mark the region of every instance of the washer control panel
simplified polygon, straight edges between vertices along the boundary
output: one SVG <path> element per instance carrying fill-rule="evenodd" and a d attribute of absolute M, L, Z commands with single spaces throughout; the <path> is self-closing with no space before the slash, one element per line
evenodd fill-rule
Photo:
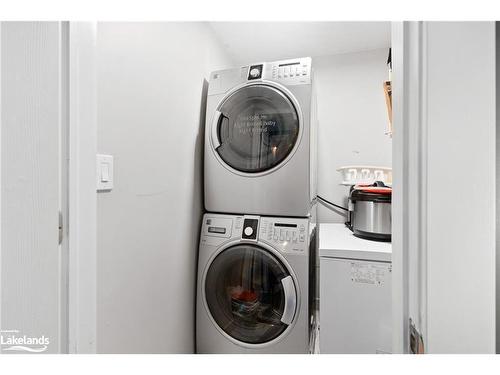
<path fill-rule="evenodd" d="M 266 243 L 279 252 L 300 255 L 307 255 L 310 246 L 309 239 L 309 233 L 310 223 L 308 218 L 301 218 L 269 217 L 266 216 L 244 215 L 205 214 L 203 221 L 200 242 L 205 245 L 219 245 L 230 240 L 239 240 L 261 242 Z"/>
<path fill-rule="evenodd" d="M 284 252 L 304 252 L 309 248 L 308 237 L 308 219 L 271 218 L 263 217 L 261 220 L 261 225 L 260 238 L 273 245 Z"/>

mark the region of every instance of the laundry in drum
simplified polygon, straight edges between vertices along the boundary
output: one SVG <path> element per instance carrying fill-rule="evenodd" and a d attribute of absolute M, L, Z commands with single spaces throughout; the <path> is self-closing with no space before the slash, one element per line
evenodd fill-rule
<path fill-rule="evenodd" d="M 260 303 L 258 298 L 258 294 L 254 291 L 248 290 L 241 287 L 235 287 L 231 293 L 231 300 L 232 312 L 242 318 L 251 318 L 257 311 L 259 307 Z"/>

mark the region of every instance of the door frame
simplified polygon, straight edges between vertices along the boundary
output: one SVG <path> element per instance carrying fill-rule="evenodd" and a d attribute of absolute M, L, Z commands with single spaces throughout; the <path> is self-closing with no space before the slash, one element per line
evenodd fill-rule
<path fill-rule="evenodd" d="M 1 148 L 2 142 L 2 113 L 1 109 L 2 97 L 1 93 L 2 93 L 1 87 L 2 79 L 2 47 L 1 49 L 2 43 L 2 32 L 1 21 L 0 24 L 0 224 L 2 221 L 2 178 L 1 167 L 2 163 L 2 159 L 1 154 L 2 156 Z M 2 329 L 2 310 L 1 306 L 2 296 L 2 231 L 0 225 L 0 332 Z M 0 349 L 0 355 L 3 353 Z"/>
<path fill-rule="evenodd" d="M 69 192 L 69 216 L 68 220 L 69 240 L 69 301 L 68 305 L 69 329 L 68 335 L 69 353 L 97 353 L 96 330 L 97 297 L 96 288 L 97 279 L 96 246 L 96 229 L 97 211 L 96 178 L 97 126 L 97 69 L 96 62 L 97 22 L 69 22 Z"/>
<path fill-rule="evenodd" d="M 422 333 L 426 326 L 426 317 L 425 310 L 426 292 L 425 277 L 426 247 L 427 151 L 425 111 L 423 95 L 425 81 L 423 65 L 426 50 L 424 46 L 424 23 L 419 22 L 391 22 L 393 77 L 392 89 L 393 111 L 393 170 L 392 237 L 393 289 L 392 293 L 393 307 L 393 353 L 409 353 L 409 337 L 410 317 L 418 332 Z"/>

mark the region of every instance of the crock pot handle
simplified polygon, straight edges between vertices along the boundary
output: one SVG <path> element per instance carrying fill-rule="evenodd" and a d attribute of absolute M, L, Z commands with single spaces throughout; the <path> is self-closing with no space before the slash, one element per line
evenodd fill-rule
<path fill-rule="evenodd" d="M 219 122 L 221 118 L 222 113 L 219 111 L 215 111 L 214 116 L 213 122 L 212 123 L 211 134 L 212 142 L 214 149 L 216 149 L 220 146 L 220 142 L 218 138 L 218 132 Z"/>
<path fill-rule="evenodd" d="M 297 302 L 297 297 L 293 279 L 290 275 L 280 280 L 281 281 L 283 288 L 285 300 L 285 304 L 282 316 L 280 321 L 288 325 L 292 323 L 295 313 Z"/>

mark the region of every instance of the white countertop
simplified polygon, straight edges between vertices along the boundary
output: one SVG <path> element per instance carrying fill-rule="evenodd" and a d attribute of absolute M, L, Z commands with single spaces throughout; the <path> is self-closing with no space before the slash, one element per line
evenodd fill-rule
<path fill-rule="evenodd" d="M 392 244 L 388 242 L 375 241 L 358 238 L 343 224 L 338 224 L 329 223 L 325 224 L 320 224 L 319 231 L 319 256 L 324 257 L 369 260 L 390 262 L 392 254 Z"/>

